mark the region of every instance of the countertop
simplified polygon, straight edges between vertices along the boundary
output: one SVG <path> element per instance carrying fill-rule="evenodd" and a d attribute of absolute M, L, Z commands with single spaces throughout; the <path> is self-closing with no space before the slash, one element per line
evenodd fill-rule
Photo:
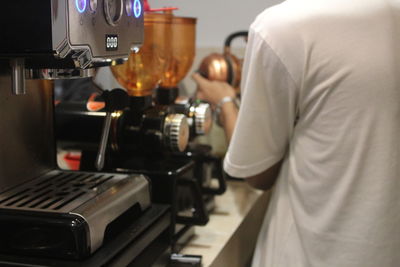
<path fill-rule="evenodd" d="M 257 237 L 269 200 L 269 191 L 264 192 L 251 188 L 246 182 L 239 180 L 228 181 L 227 191 L 223 195 L 215 197 L 215 208 L 210 215 L 209 223 L 205 226 L 199 227 L 195 226 L 195 235 L 181 251 L 182 254 L 202 255 L 203 259 L 203 267 L 243 267 L 248 266 L 251 260 Z"/>

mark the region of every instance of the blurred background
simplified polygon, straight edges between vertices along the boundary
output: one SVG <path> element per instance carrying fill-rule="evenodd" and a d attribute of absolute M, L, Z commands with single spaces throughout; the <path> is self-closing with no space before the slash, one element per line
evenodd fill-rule
<path fill-rule="evenodd" d="M 249 1 L 237 0 L 148 0 L 152 8 L 159 8 L 168 6 L 180 8 L 173 13 L 180 16 L 188 16 L 197 18 L 197 26 L 196 45 L 197 47 L 196 56 L 191 73 L 198 67 L 201 60 L 209 54 L 213 52 L 221 53 L 223 48 L 224 41 L 227 36 L 233 32 L 247 30 L 255 17 L 265 9 L 283 1 L 281 0 L 251 0 Z M 245 42 L 239 39 L 232 44 L 233 52 L 238 56 L 243 55 L 244 51 Z M 192 93 L 194 89 L 194 85 L 190 79 L 190 75 L 188 75 L 183 82 L 188 94 Z"/>
<path fill-rule="evenodd" d="M 181 16 L 190 16 L 198 18 L 197 27 L 197 45 L 199 48 L 210 47 L 215 47 L 219 48 L 223 43 L 225 37 L 232 32 L 240 30 L 246 30 L 257 15 L 266 8 L 283 1 L 275 0 L 252 0 L 248 1 L 238 0 L 157 0 L 149 0 L 150 5 L 155 8 L 167 6 L 171 6 L 180 8 L 175 13 Z"/>

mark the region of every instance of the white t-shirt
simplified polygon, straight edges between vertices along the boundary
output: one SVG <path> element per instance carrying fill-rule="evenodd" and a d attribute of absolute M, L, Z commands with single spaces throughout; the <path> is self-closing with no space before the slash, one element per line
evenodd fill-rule
<path fill-rule="evenodd" d="M 242 102 L 238 120 L 225 161 L 224 168 L 230 175 L 238 177 L 249 177 L 264 171 L 280 160 L 284 160 L 259 237 L 253 265 L 259 267 L 400 267 L 400 0 L 289 0 L 260 14 L 250 28 L 250 34 L 244 65 Z"/>

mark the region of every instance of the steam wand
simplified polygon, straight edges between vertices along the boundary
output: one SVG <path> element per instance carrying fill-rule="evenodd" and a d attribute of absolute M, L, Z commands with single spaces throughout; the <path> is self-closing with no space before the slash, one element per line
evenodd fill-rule
<path fill-rule="evenodd" d="M 103 91 L 102 96 L 105 102 L 106 116 L 103 125 L 99 149 L 96 159 L 95 166 L 98 171 L 100 171 L 104 168 L 105 156 L 111 124 L 112 118 L 112 113 L 121 110 L 125 109 L 129 104 L 129 97 L 127 93 L 122 89 L 117 88 L 110 91 Z"/>
<path fill-rule="evenodd" d="M 26 94 L 25 79 L 25 62 L 24 58 L 14 58 L 10 60 L 10 64 L 12 69 L 12 94 L 15 95 L 22 95 Z"/>

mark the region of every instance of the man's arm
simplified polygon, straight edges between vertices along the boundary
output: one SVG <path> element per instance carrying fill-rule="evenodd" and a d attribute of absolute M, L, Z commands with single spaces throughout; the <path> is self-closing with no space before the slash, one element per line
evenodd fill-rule
<path fill-rule="evenodd" d="M 224 129 L 226 138 L 228 142 L 229 143 L 233 134 L 233 133 L 237 119 L 238 113 L 238 109 L 236 105 L 232 102 L 226 102 L 228 103 L 224 103 L 221 109 L 220 118 L 220 120 Z"/>
<path fill-rule="evenodd" d="M 261 173 L 251 177 L 248 177 L 246 180 L 250 186 L 262 190 L 268 190 L 272 188 L 276 181 L 280 171 L 282 163 L 282 160 L 280 161 Z"/>
<path fill-rule="evenodd" d="M 258 24 L 254 24 L 250 29 L 249 36 L 243 67 L 241 87 L 241 108 L 239 112 L 234 132 L 224 162 L 224 169 L 230 176 L 246 177 L 250 185 L 263 190 L 267 190 L 273 186 L 277 178 L 281 168 L 283 158 L 290 144 L 294 129 L 294 123 L 297 117 L 299 96 L 298 88 L 293 77 L 282 60 L 269 45 Z M 270 159 L 278 159 L 279 161 L 266 170 L 266 164 L 271 163 Z"/>

